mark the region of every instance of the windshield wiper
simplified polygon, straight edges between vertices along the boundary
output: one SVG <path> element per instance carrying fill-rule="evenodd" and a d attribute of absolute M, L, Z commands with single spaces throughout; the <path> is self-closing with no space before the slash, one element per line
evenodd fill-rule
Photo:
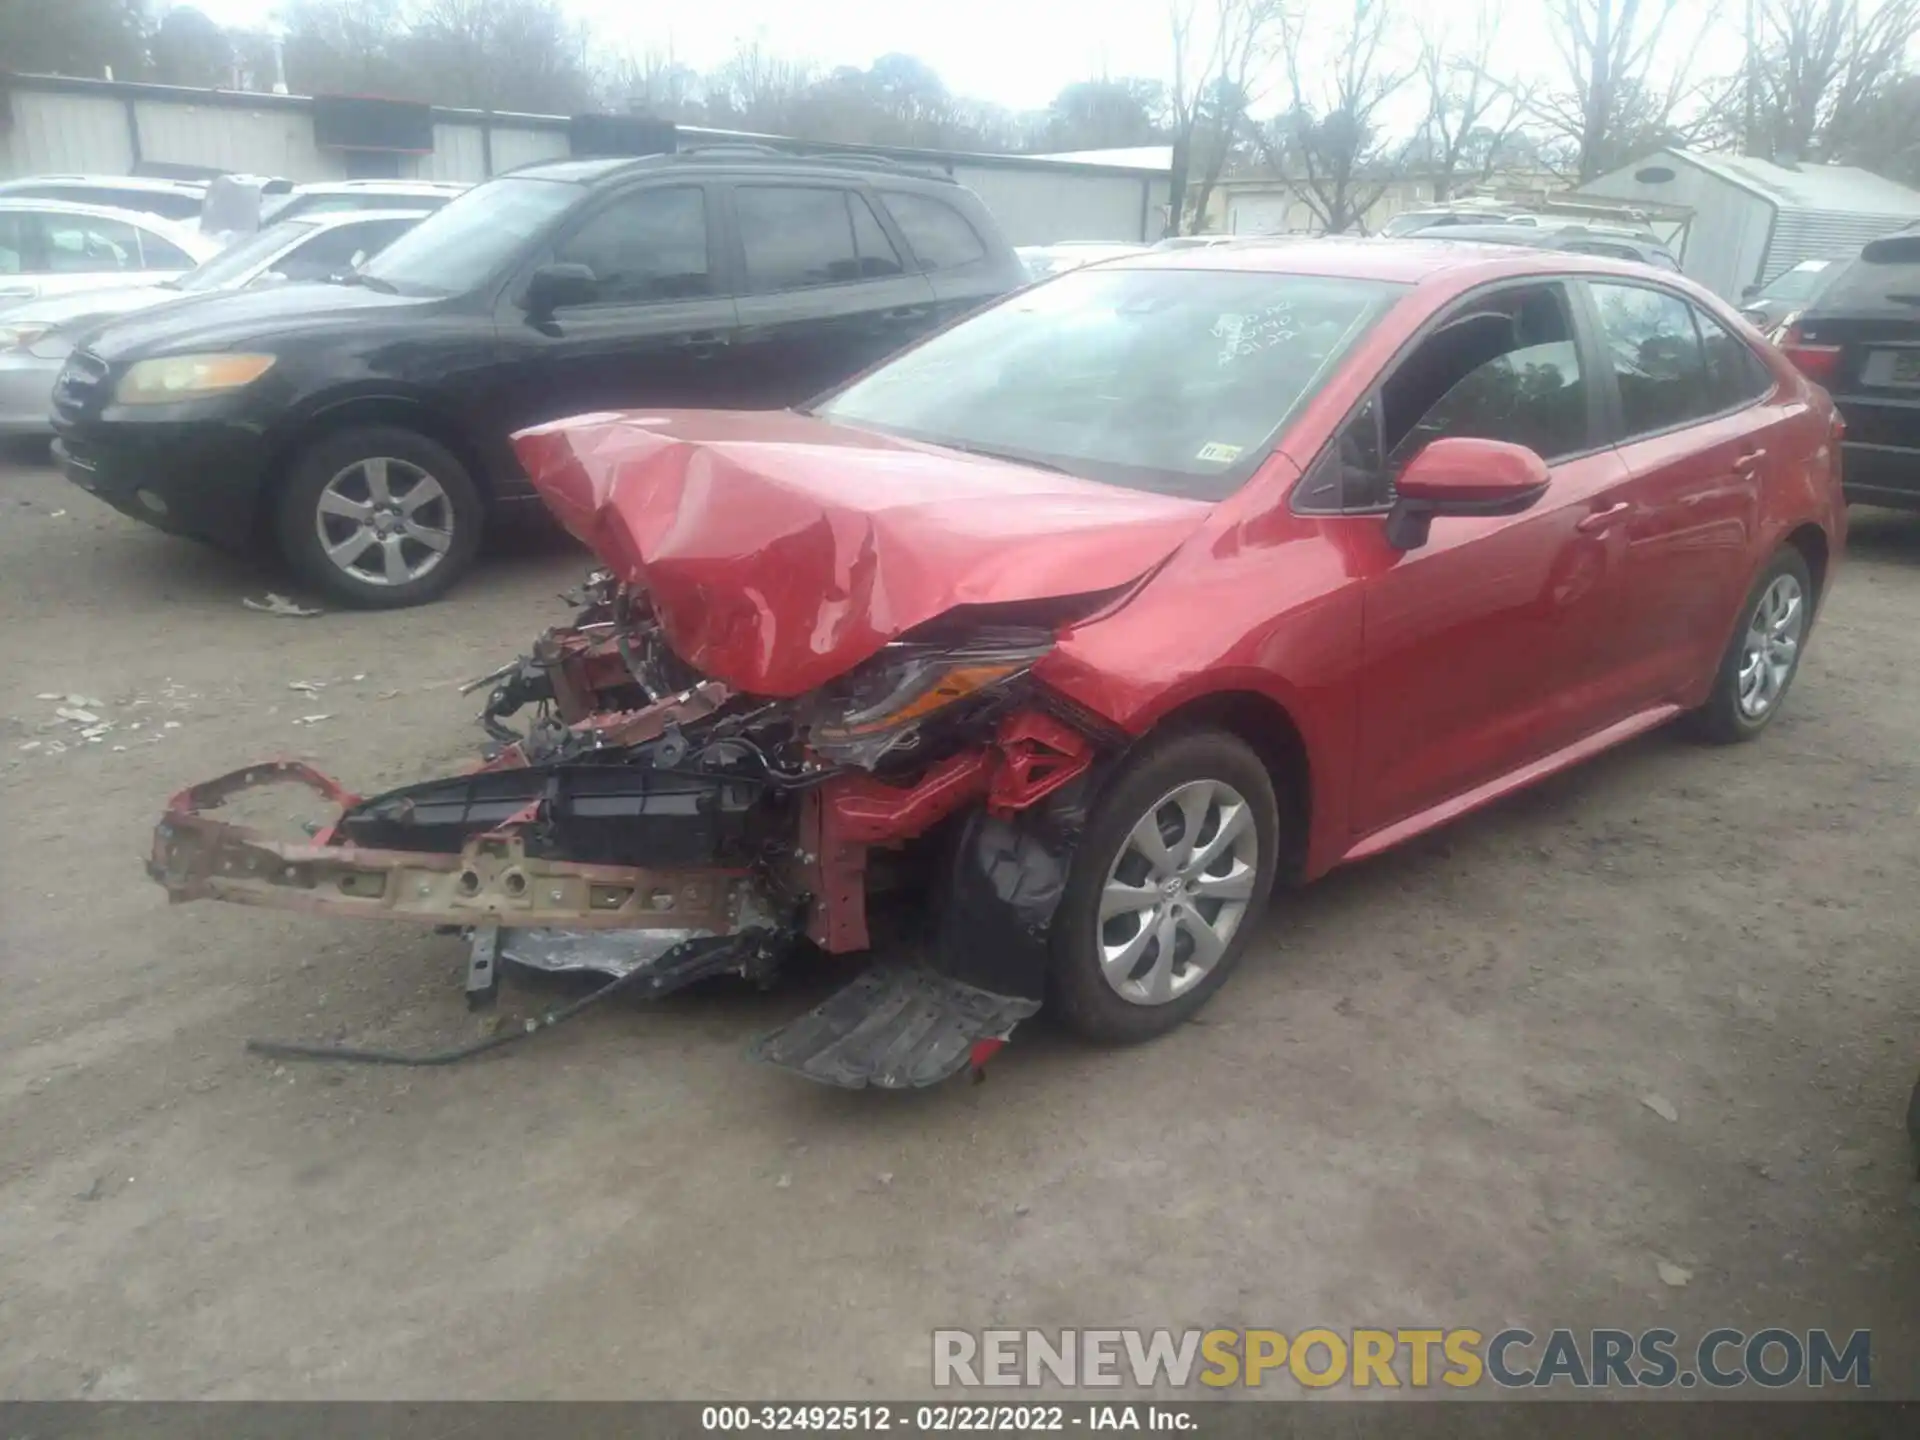
<path fill-rule="evenodd" d="M 1073 473 L 1061 465 L 1042 460 L 949 439 L 937 439 L 930 442 L 947 449 L 1058 474 L 1069 475 Z"/>

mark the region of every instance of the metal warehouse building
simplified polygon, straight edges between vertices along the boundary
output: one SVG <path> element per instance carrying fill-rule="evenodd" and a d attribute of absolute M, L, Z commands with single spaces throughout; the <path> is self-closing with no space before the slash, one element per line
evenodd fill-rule
<path fill-rule="evenodd" d="M 180 166 L 282 177 L 297 182 L 382 177 L 474 182 L 529 163 L 572 155 L 608 153 L 599 139 L 634 116 L 575 117 L 472 111 L 389 102 L 182 88 L 52 76 L 0 76 L 0 179 L 47 173 L 163 173 Z M 1013 244 L 1044 244 L 1067 240 L 1137 241 L 1158 238 L 1165 228 L 1170 175 L 1157 156 L 1120 155 L 1089 160 L 824 144 L 680 126 L 680 144 L 746 141 L 807 153 L 859 152 L 945 172 L 983 198 Z"/>
<path fill-rule="evenodd" d="M 1737 298 L 1746 286 L 1763 284 L 1803 260 L 1856 252 L 1862 244 L 1920 221 L 1920 192 L 1860 168 L 1808 163 L 1795 168 L 1755 158 L 1670 148 L 1658 151 L 1579 187 L 1579 194 L 1684 208 L 1692 212 L 1680 258 L 1684 273 L 1726 298 Z"/>

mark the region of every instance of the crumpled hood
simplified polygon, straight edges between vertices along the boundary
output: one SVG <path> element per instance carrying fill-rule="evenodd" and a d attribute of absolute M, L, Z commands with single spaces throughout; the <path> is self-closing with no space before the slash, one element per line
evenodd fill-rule
<path fill-rule="evenodd" d="M 1018 602 L 1093 593 L 1122 585 L 1151 569 L 1198 528 L 1212 508 L 1206 503 L 1143 493 L 864 432 L 785 412 L 682 411 L 589 414 L 521 431 L 513 443 L 533 483 L 562 524 L 623 579 L 646 586 L 668 643 L 693 668 L 742 692 L 770 696 L 797 696 L 843 674 L 905 632 L 958 606 Z"/>

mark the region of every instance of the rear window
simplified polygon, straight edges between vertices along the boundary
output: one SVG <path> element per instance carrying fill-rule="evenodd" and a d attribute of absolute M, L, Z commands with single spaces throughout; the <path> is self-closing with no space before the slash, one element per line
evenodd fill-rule
<path fill-rule="evenodd" d="M 1863 313 L 1894 314 L 1920 320 L 1920 233 L 1888 237 L 1865 246 L 1858 260 L 1846 267 L 1819 297 L 1818 308 L 1823 313 Z"/>
<path fill-rule="evenodd" d="M 969 222 L 954 208 L 942 201 L 910 193 L 888 191 L 882 197 L 924 270 L 941 270 L 961 267 L 986 258 L 985 246 Z"/>

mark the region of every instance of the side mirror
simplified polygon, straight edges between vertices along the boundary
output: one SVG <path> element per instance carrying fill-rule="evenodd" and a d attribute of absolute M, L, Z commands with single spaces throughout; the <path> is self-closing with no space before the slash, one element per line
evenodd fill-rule
<path fill-rule="evenodd" d="M 1550 470 L 1542 457 L 1528 447 L 1490 439 L 1454 437 L 1437 439 L 1416 454 L 1395 482 L 1396 500 L 1386 519 L 1386 540 L 1403 552 L 1426 544 L 1432 518 L 1443 515 L 1498 516 L 1517 514 L 1529 508 L 1543 495 L 1550 481 Z"/>
<path fill-rule="evenodd" d="M 589 303 L 596 297 L 597 279 L 591 267 L 576 263 L 554 263 L 539 267 L 531 274 L 523 304 L 530 317 L 545 319 L 561 308 Z"/>
<path fill-rule="evenodd" d="M 1740 297 L 1744 300 L 1752 299 L 1760 293 L 1762 287 L 1758 283 L 1743 286 Z"/>

